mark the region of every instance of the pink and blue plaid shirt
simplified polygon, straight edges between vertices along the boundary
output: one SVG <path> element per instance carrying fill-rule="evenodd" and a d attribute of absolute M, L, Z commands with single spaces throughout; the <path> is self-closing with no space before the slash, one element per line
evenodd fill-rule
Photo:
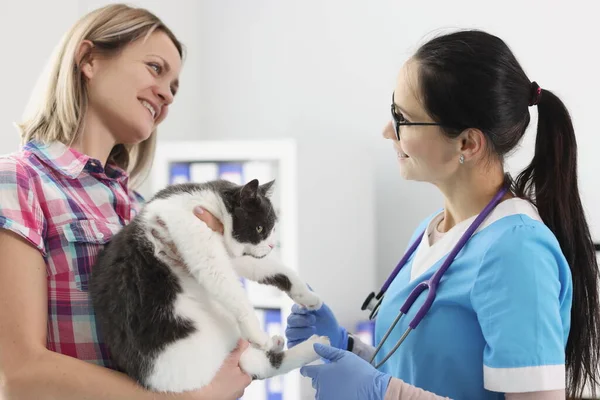
<path fill-rule="evenodd" d="M 143 201 L 142 197 L 128 187 L 128 177 L 125 171 L 109 164 L 104 168 L 100 162 L 60 143 L 44 144 L 30 142 L 18 152 L 0 158 L 0 227 L 16 233 L 23 237 L 40 251 L 46 263 L 48 294 L 47 349 L 106 367 L 112 368 L 110 357 L 97 328 L 94 314 L 88 294 L 88 283 L 91 269 L 101 248 L 125 225 L 136 215 Z"/>

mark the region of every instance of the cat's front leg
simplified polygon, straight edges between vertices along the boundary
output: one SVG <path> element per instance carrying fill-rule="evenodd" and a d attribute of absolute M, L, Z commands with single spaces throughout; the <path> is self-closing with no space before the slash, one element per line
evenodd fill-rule
<path fill-rule="evenodd" d="M 241 336 L 261 349 L 266 350 L 271 350 L 279 347 L 279 339 L 270 337 L 267 333 L 263 331 L 261 325 L 241 283 L 233 271 L 229 257 L 223 248 L 223 252 L 217 251 L 205 258 L 193 256 L 193 252 L 181 251 L 183 259 L 189 270 L 210 294 L 212 298 L 218 301 L 224 308 L 232 313 L 238 322 Z M 212 248 L 223 245 L 213 236 L 208 245 Z"/>
<path fill-rule="evenodd" d="M 320 308 L 323 303 L 320 297 L 309 289 L 306 283 L 299 277 L 297 273 L 272 257 L 257 258 L 247 255 L 233 259 L 233 265 L 237 273 L 244 278 L 263 284 L 274 286 L 286 293 L 294 302 L 308 309 L 315 310 Z"/>
<path fill-rule="evenodd" d="M 201 220 L 191 219 L 186 220 L 176 213 L 161 218 L 160 223 L 163 227 L 162 235 L 168 234 L 174 246 L 166 246 L 173 251 L 172 258 L 182 261 L 180 265 L 185 267 L 195 279 L 208 292 L 212 299 L 218 302 L 236 318 L 242 337 L 261 349 L 266 351 L 281 348 L 280 338 L 276 337 L 272 338 L 263 330 L 254 310 L 234 270 L 224 245 L 222 236 L 214 233 Z"/>

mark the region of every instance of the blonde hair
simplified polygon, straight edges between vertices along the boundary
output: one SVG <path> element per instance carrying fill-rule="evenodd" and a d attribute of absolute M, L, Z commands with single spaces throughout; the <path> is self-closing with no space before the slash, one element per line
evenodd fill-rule
<path fill-rule="evenodd" d="M 34 103 L 30 105 L 30 115 L 24 117 L 24 121 L 17 125 L 20 131 L 22 144 L 33 140 L 43 143 L 58 141 L 70 146 L 81 134 L 82 124 L 87 108 L 87 91 L 83 74 L 77 63 L 76 54 L 82 41 L 87 40 L 91 41 L 96 49 L 108 55 L 116 54 L 130 43 L 141 38 L 146 38 L 155 31 L 162 31 L 171 39 L 183 60 L 183 46 L 175 36 L 157 16 L 145 9 L 131 7 L 121 4 L 113 4 L 93 11 L 81 18 L 64 36 L 56 49 L 48 66 L 47 74 L 39 82 L 41 93 L 31 98 Z M 156 128 L 147 140 L 135 145 L 116 144 L 113 148 L 107 160 L 129 172 L 131 185 L 135 186 L 140 184 L 148 171 L 153 158 L 156 142 Z"/>

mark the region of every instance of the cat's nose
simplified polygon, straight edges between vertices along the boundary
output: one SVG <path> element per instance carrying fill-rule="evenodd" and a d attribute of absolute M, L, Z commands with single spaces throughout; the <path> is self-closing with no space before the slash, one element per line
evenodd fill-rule
<path fill-rule="evenodd" d="M 273 249 L 274 248 L 274 244 L 268 244 L 269 248 Z"/>

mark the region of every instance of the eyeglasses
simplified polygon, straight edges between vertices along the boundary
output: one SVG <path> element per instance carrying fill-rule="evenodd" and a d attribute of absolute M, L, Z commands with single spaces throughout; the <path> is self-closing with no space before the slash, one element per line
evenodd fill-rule
<path fill-rule="evenodd" d="M 400 126 L 405 126 L 403 125 L 409 126 L 413 125 L 420 126 L 442 126 L 443 124 L 432 122 L 410 122 L 405 119 L 403 115 L 396 113 L 394 98 L 394 94 L 393 92 L 392 97 L 391 112 L 394 130 L 397 140 L 400 141 Z"/>

